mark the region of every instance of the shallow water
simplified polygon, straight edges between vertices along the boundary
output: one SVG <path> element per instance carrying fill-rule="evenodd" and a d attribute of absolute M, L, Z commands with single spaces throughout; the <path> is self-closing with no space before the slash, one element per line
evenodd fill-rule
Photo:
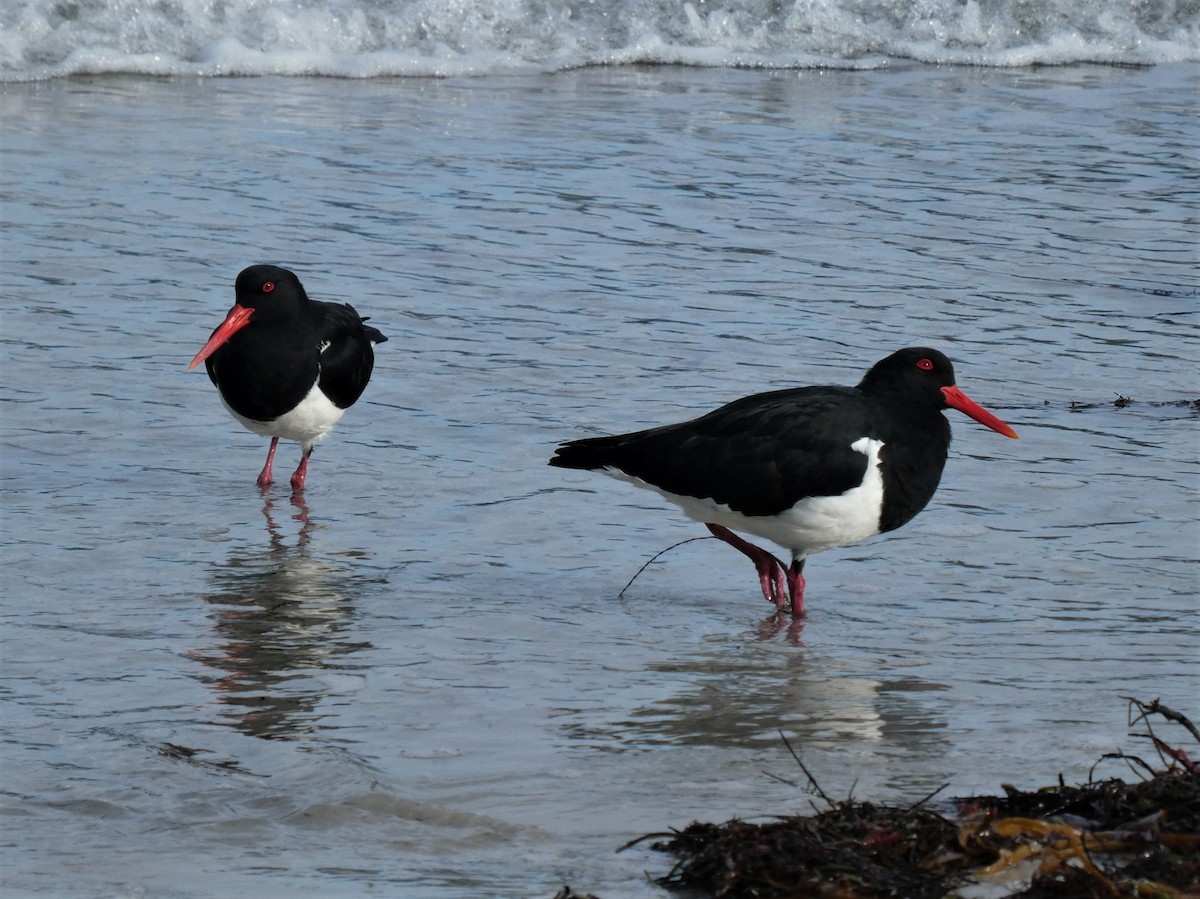
<path fill-rule="evenodd" d="M 1125 695 L 1197 711 L 1197 528 L 1197 389 L 1196 66 L 995 71 L 919 68 L 866 73 L 619 69 L 469 80 L 87 79 L 4 86 L 3 449 L 4 884 L 11 895 L 550 896 L 563 882 L 605 896 L 659 896 L 642 872 L 664 873 L 671 861 L 647 849 L 613 850 L 644 832 L 706 820 L 805 810 L 809 797 L 767 776 L 799 777 L 777 734 L 785 732 L 828 794 L 913 801 L 947 781 L 952 794 L 1083 778 L 1103 751 L 1146 748 L 1125 737 Z M 813 558 L 804 626 L 770 620 L 747 561 L 711 539 L 670 551 L 617 596 L 647 557 L 704 529 L 627 484 L 544 466 L 560 440 L 681 419 L 748 392 L 802 383 L 853 383 L 878 357 L 910 344 L 934 344 L 956 359 L 960 386 L 1022 434 L 1009 442 L 952 412 L 956 444 L 934 503 L 903 531 Z M 350 300 L 388 335 L 369 392 L 316 454 L 301 505 L 282 481 L 264 496 L 253 485 L 266 445 L 230 421 L 205 376 L 185 366 L 231 302 L 235 272 L 259 260 L 293 266 L 316 298 Z"/>

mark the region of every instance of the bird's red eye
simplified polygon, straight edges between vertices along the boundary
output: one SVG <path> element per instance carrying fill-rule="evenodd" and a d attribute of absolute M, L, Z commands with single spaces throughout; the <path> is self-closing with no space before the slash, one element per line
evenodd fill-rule
<path fill-rule="evenodd" d="M 923 371 L 929 371 L 933 370 L 934 366 L 933 362 L 927 358 L 923 358 L 916 363 L 916 366 Z"/>
<path fill-rule="evenodd" d="M 263 284 L 261 289 L 263 293 L 268 293 L 272 292 L 275 288 L 274 282 L 268 281 Z"/>

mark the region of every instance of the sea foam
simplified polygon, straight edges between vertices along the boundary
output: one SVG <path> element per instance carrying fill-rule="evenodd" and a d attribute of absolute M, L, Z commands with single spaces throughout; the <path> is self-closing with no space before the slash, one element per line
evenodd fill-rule
<path fill-rule="evenodd" d="M 1091 63 L 1131 65 L 1200 61 L 1200 14 L 1194 0 L 1157 0 L 1133 5 L 1126 0 L 928 0 L 902 4 L 887 0 L 616 0 L 162 0 L 153 4 L 118 0 L 8 0 L 0 5 L 0 80 L 24 80 L 99 73 L 135 73 L 151 75 L 321 75 L 345 77 L 474 75 L 508 71 L 548 71 L 594 65 L 675 64 L 701 66 L 865 68 L 900 60 L 982 66 Z"/>

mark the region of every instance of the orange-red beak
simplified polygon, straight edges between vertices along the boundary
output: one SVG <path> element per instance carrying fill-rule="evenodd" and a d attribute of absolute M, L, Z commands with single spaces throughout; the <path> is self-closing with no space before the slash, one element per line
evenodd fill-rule
<path fill-rule="evenodd" d="M 947 386 L 941 388 L 949 406 L 960 411 L 989 428 L 1007 437 L 1018 439 L 1017 433 L 1000 419 L 977 404 L 956 386 Z"/>
<path fill-rule="evenodd" d="M 189 364 L 188 369 L 191 370 L 213 353 L 238 331 L 248 323 L 254 309 L 235 304 L 223 323 L 216 329 L 209 340 Z"/>

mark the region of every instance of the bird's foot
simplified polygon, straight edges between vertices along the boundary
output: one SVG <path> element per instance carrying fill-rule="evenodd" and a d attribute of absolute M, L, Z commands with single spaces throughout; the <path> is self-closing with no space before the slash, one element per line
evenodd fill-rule
<path fill-rule="evenodd" d="M 294 492 L 303 491 L 307 473 L 308 461 L 310 453 L 303 454 L 299 465 L 291 477 L 290 482 Z"/>
<path fill-rule="evenodd" d="M 259 487 L 264 489 L 270 486 L 273 481 L 273 476 L 272 472 L 274 456 L 280 439 L 276 437 L 272 439 L 266 460 L 264 466 L 257 479 L 256 482 Z"/>
<path fill-rule="evenodd" d="M 764 598 L 780 609 L 786 608 L 789 600 L 788 577 L 783 563 L 769 552 L 743 539 L 721 525 L 707 523 L 707 527 L 713 535 L 737 549 L 753 561 L 760 580 L 760 585 Z"/>
<path fill-rule="evenodd" d="M 764 551 L 764 557 L 755 561 L 760 583 L 764 598 L 780 609 L 786 608 L 788 596 L 785 584 L 785 573 L 782 563 L 772 555 Z"/>
<path fill-rule="evenodd" d="M 806 582 L 803 573 L 804 560 L 794 560 L 787 573 L 787 585 L 790 598 L 791 611 L 793 618 L 798 618 L 804 615 L 804 591 Z"/>

